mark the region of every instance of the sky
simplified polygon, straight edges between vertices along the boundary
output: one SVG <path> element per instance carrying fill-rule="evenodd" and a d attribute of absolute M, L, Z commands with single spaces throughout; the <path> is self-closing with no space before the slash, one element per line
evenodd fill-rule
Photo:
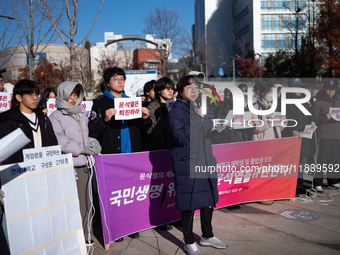
<path fill-rule="evenodd" d="M 178 10 L 181 15 L 182 25 L 190 31 L 191 27 L 194 23 L 194 0 L 122 0 L 118 1 L 114 0 L 105 0 L 97 21 L 91 33 L 87 39 L 93 46 L 98 42 L 104 42 L 104 32 L 114 32 L 114 34 L 133 35 L 141 35 L 141 37 L 145 39 L 145 35 L 142 31 L 144 27 L 142 20 L 152 11 L 157 7 L 163 8 L 164 7 L 170 9 L 174 7 Z M 96 14 L 96 10 L 89 4 L 89 0 L 82 2 L 79 15 L 79 27 L 75 42 L 79 42 L 86 34 L 89 30 L 92 24 Z M 61 40 L 56 40 L 56 44 L 62 44 Z M 99 2 L 99 0 L 91 0 L 91 3 Z"/>

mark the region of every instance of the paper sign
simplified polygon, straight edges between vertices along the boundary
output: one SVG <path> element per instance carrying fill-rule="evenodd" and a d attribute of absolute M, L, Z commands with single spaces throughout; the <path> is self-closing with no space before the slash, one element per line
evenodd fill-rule
<path fill-rule="evenodd" d="M 313 134 L 314 132 L 317 128 L 317 126 L 312 127 L 311 125 L 306 125 L 305 128 L 304 133 L 303 131 L 302 137 L 310 139 L 312 139 Z"/>
<path fill-rule="evenodd" d="M 61 148 L 60 144 L 55 146 L 43 147 L 39 148 L 35 148 L 27 149 L 23 150 L 23 156 L 24 162 L 28 162 L 26 161 L 41 159 L 54 156 L 58 156 L 61 155 Z"/>
<path fill-rule="evenodd" d="M 29 143 L 30 141 L 22 131 L 19 127 L 17 129 L 4 137 L 0 140 L 1 147 L 0 148 L 0 163 L 2 162 L 9 157 Z"/>
<path fill-rule="evenodd" d="M 10 250 L 11 254 L 73 254 L 86 255 L 86 249 L 79 206 L 79 203 L 73 165 L 72 154 L 68 154 L 38 159 L 16 164 L 0 166 L 1 180 L 2 188 L 5 194 L 5 199 L 6 223 Z"/>
<path fill-rule="evenodd" d="M 0 92 L 0 112 L 2 112 L 6 111 L 10 109 L 10 102 L 12 98 L 11 94 L 6 92 Z"/>
<path fill-rule="evenodd" d="M 93 105 L 93 101 L 84 101 L 80 104 L 82 105 L 82 109 L 86 111 L 87 115 L 88 118 L 91 114 L 91 110 Z"/>
<path fill-rule="evenodd" d="M 142 107 L 141 98 L 142 97 L 137 97 L 135 98 L 116 98 L 114 101 L 116 111 L 117 111 L 115 115 L 115 120 L 128 120 L 132 119 L 141 118 L 142 116 L 141 105 Z"/>
<path fill-rule="evenodd" d="M 273 120 L 271 126 L 276 127 L 281 127 L 282 125 L 282 121 L 286 120 L 285 119 L 285 115 L 282 115 L 281 112 L 275 112 L 272 114 Z"/>
<path fill-rule="evenodd" d="M 169 112 L 171 110 L 175 102 L 175 100 L 173 99 L 169 99 L 171 100 L 167 100 L 166 110 L 167 109 Z"/>
<path fill-rule="evenodd" d="M 251 121 L 252 117 L 252 113 L 248 111 L 244 112 L 244 114 L 234 115 L 232 110 L 231 109 L 228 113 L 228 114 L 225 119 L 227 121 L 224 125 L 232 124 L 232 127 L 235 129 L 243 129 L 252 128 L 252 124 Z"/>
<path fill-rule="evenodd" d="M 50 116 L 53 112 L 57 110 L 56 101 L 56 99 L 48 99 L 47 102 L 47 109 L 48 111 L 47 116 Z"/>
<path fill-rule="evenodd" d="M 337 121 L 340 121 L 340 108 L 334 108 L 330 107 L 329 112 L 330 113 L 332 118 Z"/>

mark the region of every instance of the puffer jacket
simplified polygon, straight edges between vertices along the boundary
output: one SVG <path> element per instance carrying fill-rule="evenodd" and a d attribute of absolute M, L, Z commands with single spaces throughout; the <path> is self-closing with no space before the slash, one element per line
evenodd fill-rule
<path fill-rule="evenodd" d="M 175 176 L 174 180 L 176 193 L 175 203 L 176 207 L 179 211 L 189 211 L 216 206 L 219 198 L 217 187 L 217 176 L 216 172 L 212 173 L 200 172 L 195 172 L 196 167 L 212 166 L 216 166 L 216 160 L 212 153 L 211 141 L 208 136 L 213 126 L 213 122 L 207 115 L 202 119 L 199 115 L 195 113 L 189 102 L 185 102 L 181 100 L 177 100 L 168 115 L 169 148 L 172 159 L 172 166 Z"/>
<path fill-rule="evenodd" d="M 96 139 L 89 137 L 88 126 L 88 119 L 86 113 L 83 109 L 81 112 L 82 120 L 81 125 L 68 113 L 64 110 L 57 110 L 50 115 L 50 119 L 53 127 L 53 129 L 58 141 L 58 144 L 61 145 L 61 151 L 64 153 L 72 153 L 73 159 L 73 163 L 75 167 L 83 166 L 87 164 L 87 160 L 86 156 L 82 153 L 84 146 L 88 145 L 92 141 Z"/>
<path fill-rule="evenodd" d="M 316 119 L 316 123 L 318 127 L 317 131 L 317 135 L 318 139 L 340 139 L 340 123 L 332 118 L 328 120 L 326 118 L 326 114 L 329 113 L 329 108 L 331 107 L 336 108 L 340 108 L 340 100 L 338 99 L 336 94 L 331 98 L 324 94 L 323 91 L 319 91 L 316 96 L 316 100 L 313 105 L 312 109 L 315 115 Z"/>

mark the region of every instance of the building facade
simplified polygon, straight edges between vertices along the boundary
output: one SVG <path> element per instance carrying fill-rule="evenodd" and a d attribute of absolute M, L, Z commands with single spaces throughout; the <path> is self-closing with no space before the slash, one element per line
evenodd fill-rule
<path fill-rule="evenodd" d="M 219 76 L 218 73 L 219 68 L 224 68 L 224 73 L 231 74 L 227 67 L 233 64 L 231 57 L 237 58 L 245 56 L 252 47 L 257 55 L 262 65 L 268 55 L 282 50 L 286 52 L 293 52 L 296 47 L 301 45 L 301 37 L 305 35 L 311 24 L 315 22 L 318 11 L 316 1 L 308 0 L 195 0 L 195 35 L 192 36 L 196 40 L 195 45 L 200 45 L 205 53 L 201 53 L 204 59 L 205 70 L 208 75 Z M 207 55 L 206 59 L 203 55 Z"/>
<path fill-rule="evenodd" d="M 7 48 L 1 52 L 0 59 L 0 73 L 9 78 L 17 79 L 19 75 L 19 70 L 24 67 L 28 65 L 28 59 L 26 56 L 26 51 L 27 47 L 23 46 L 15 46 Z M 50 63 L 54 63 L 58 65 L 65 65 L 69 64 L 70 56 L 70 51 L 68 47 L 64 45 L 48 44 L 50 45 L 39 45 L 37 52 L 34 62 L 32 66 L 36 66 L 41 59 L 47 59 Z M 89 51 L 85 48 L 76 48 L 77 61 L 82 62 L 79 66 L 83 66 L 89 62 Z M 36 48 L 36 46 L 33 47 Z"/>

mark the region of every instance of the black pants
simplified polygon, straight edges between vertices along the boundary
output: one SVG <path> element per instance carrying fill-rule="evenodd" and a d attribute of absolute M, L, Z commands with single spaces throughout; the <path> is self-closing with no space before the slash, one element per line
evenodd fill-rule
<path fill-rule="evenodd" d="M 193 220 L 194 212 L 192 211 L 182 211 L 181 213 L 182 227 L 183 234 L 184 236 L 185 244 L 193 244 L 195 241 L 193 231 Z M 201 228 L 202 232 L 202 236 L 205 238 L 209 238 L 213 237 L 211 221 L 212 221 L 213 208 L 205 208 L 200 210 Z"/>
<path fill-rule="evenodd" d="M 77 173 L 78 180 L 76 181 L 77 183 L 78 196 L 79 200 L 80 210 L 82 220 L 82 224 L 85 238 L 85 241 L 90 241 L 93 235 L 93 231 L 92 224 L 91 225 L 87 224 L 92 220 L 92 205 L 91 201 L 92 197 L 90 199 L 89 190 L 89 185 L 90 185 L 92 180 L 91 180 L 90 176 L 91 174 L 91 170 L 85 166 L 86 167 L 74 167 Z M 89 234 L 89 230 L 90 228 L 90 232 Z"/>
<path fill-rule="evenodd" d="M 339 182 L 339 174 L 340 168 L 339 166 L 340 162 L 339 158 L 340 146 L 340 140 L 334 139 L 319 139 L 319 149 L 318 154 L 317 163 L 319 167 L 325 165 L 327 169 L 327 179 L 328 185 L 332 185 Z M 316 172 L 313 181 L 313 186 L 321 186 L 323 182 L 324 174 L 325 171 Z M 333 172 L 332 170 L 331 165 L 333 168 Z"/>

